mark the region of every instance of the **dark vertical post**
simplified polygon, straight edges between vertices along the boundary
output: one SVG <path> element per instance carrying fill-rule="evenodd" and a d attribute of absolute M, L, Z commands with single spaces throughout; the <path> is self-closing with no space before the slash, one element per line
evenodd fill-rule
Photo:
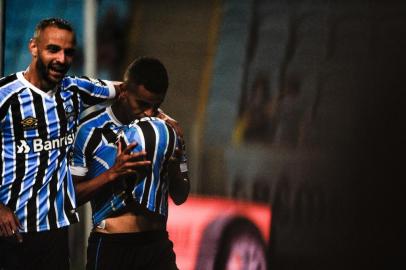
<path fill-rule="evenodd" d="M 5 4 L 6 0 L 0 0 L 0 77 L 3 77 L 4 73 L 4 60 L 5 42 Z"/>

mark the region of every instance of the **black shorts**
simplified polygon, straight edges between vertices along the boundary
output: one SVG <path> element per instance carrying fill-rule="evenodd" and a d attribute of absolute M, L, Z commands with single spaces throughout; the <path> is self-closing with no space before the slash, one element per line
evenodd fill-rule
<path fill-rule="evenodd" d="M 149 232 L 108 234 L 93 232 L 89 235 L 87 254 L 87 261 L 86 270 L 92 270 L 131 269 L 142 269 L 177 270 L 175 254 L 173 250 L 173 243 L 169 240 L 167 231 L 147 231 Z"/>
<path fill-rule="evenodd" d="M 21 270 L 52 269 L 69 270 L 69 255 L 68 232 L 67 226 L 65 228 L 42 232 L 38 232 L 22 233 L 23 241 L 22 243 L 18 243 L 14 238 L 6 238 L 0 237 L 0 269 L 9 270 Z"/>

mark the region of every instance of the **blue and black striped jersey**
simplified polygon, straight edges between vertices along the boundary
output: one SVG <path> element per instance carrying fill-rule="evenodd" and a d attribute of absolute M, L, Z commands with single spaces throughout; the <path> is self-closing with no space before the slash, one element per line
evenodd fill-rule
<path fill-rule="evenodd" d="M 81 77 L 65 77 L 57 89 L 47 93 L 37 88 L 24 78 L 22 71 L 0 79 L 0 185 L 0 201 L 14 211 L 22 226 L 22 232 L 44 231 L 62 227 L 78 221 L 78 216 L 75 210 L 76 206 L 74 190 L 71 175 L 68 168 L 68 158 L 70 149 L 73 144 L 80 113 L 88 106 L 104 101 L 115 96 L 114 86 L 110 82 Z"/>
<path fill-rule="evenodd" d="M 79 129 L 73 156 L 71 170 L 74 175 L 86 175 L 90 179 L 102 173 L 114 165 L 117 151 L 115 142 L 120 139 L 124 147 L 134 141 L 138 143 L 133 152 L 146 151 L 148 160 L 152 163 L 151 168 L 140 170 L 138 175 L 111 183 L 100 190 L 91 202 L 93 213 L 93 221 L 95 225 L 115 212 L 125 207 L 128 200 L 127 196 L 121 196 L 127 191 L 138 204 L 150 211 L 166 217 L 168 209 L 168 192 L 169 184 L 167 176 L 167 163 L 174 153 L 178 140 L 174 129 L 161 119 L 153 117 L 146 117 L 135 121 L 129 125 L 118 127 L 105 117 L 105 113 L 101 113 L 97 118 L 82 123 Z M 110 132 L 105 129 L 110 126 Z"/>

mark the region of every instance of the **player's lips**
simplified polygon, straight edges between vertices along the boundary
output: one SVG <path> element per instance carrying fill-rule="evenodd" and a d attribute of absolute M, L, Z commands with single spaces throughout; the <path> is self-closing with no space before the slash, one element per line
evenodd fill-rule
<path fill-rule="evenodd" d="M 59 77 L 64 76 L 67 71 L 67 66 L 61 65 L 51 65 L 49 69 L 49 70 L 51 74 L 52 75 L 57 76 Z"/>

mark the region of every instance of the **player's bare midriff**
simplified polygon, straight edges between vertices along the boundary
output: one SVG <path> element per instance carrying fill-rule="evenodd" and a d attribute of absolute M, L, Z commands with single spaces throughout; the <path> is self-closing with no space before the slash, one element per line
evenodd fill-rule
<path fill-rule="evenodd" d="M 127 233 L 142 232 L 156 230 L 166 230 L 166 220 L 162 217 L 157 217 L 156 215 L 152 214 L 139 213 L 139 211 L 135 211 L 131 206 L 131 208 L 127 208 L 125 212 L 119 215 L 114 217 L 110 217 L 105 219 L 104 228 L 100 227 L 96 227 L 92 230 L 96 232 L 107 233 Z"/>

